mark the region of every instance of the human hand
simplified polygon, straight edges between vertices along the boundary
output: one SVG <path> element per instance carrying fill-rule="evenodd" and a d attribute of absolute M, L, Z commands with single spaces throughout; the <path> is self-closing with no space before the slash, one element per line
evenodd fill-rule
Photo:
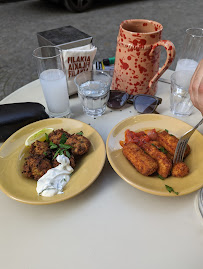
<path fill-rule="evenodd" d="M 190 83 L 189 90 L 191 100 L 194 106 L 203 114 L 203 58 L 199 63 L 194 73 Z"/>

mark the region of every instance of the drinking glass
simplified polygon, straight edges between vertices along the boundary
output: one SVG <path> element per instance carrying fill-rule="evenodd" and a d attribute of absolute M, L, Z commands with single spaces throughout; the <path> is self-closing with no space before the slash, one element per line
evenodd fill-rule
<path fill-rule="evenodd" d="M 65 71 L 63 58 L 61 50 L 57 47 L 53 46 L 44 46 L 38 48 L 33 51 L 33 55 L 36 60 L 38 74 L 42 88 L 43 92 L 47 105 L 50 117 L 69 117 L 70 115 L 69 97 L 67 85 L 66 75 Z"/>
<path fill-rule="evenodd" d="M 203 28 L 190 28 L 186 30 L 186 34 L 184 40 L 182 50 L 182 52 L 178 61 L 177 64 L 175 71 L 184 70 L 190 70 L 194 72 L 199 62 L 203 57 Z"/>
<path fill-rule="evenodd" d="M 170 108 L 173 114 L 177 115 L 178 116 L 188 116 L 192 113 L 193 109 L 193 105 L 190 98 L 189 89 L 190 81 L 192 77 L 193 73 L 193 71 L 185 70 L 181 71 L 177 71 L 172 74 L 171 79 L 171 89 L 170 104 Z"/>
<path fill-rule="evenodd" d="M 82 104 L 83 108 L 83 110 L 87 115 L 95 117 L 100 116 L 105 112 L 109 95 L 110 90 L 111 78 L 107 73 L 100 71 L 92 70 L 94 71 L 86 71 L 81 73 L 76 76 L 74 80 L 76 85 L 77 85 L 78 91 L 78 95 Z"/>

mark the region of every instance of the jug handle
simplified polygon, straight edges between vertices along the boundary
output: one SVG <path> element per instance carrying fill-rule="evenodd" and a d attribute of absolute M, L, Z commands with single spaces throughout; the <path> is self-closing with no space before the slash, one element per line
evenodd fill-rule
<path fill-rule="evenodd" d="M 161 68 L 150 81 L 149 84 L 149 88 L 153 88 L 158 79 L 162 76 L 162 75 L 169 67 L 173 61 L 175 57 L 176 52 L 175 51 L 175 47 L 173 43 L 171 41 L 167 40 L 161 40 L 157 42 L 153 45 L 153 46 L 149 54 L 150 58 L 152 56 L 154 51 L 158 46 L 162 46 L 166 49 L 167 55 L 167 56 L 166 60 L 164 64 Z"/>

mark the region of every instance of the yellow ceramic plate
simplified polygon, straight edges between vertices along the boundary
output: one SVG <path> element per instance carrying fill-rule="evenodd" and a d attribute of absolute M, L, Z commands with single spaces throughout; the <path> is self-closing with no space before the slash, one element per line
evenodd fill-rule
<path fill-rule="evenodd" d="M 128 129 L 135 131 L 143 130 L 152 128 L 163 129 L 167 129 L 172 134 L 179 137 L 192 128 L 191 126 L 178 119 L 172 117 L 152 114 L 145 114 L 128 118 L 116 125 L 111 131 L 107 139 L 106 146 L 108 160 L 115 171 L 119 176 L 132 186 L 149 193 L 162 196 L 177 196 L 173 193 L 169 193 L 166 189 L 165 185 L 172 187 L 174 191 L 179 192 L 179 195 L 183 195 L 188 194 L 203 187 L 203 152 L 202 148 L 203 144 L 203 135 L 197 131 L 193 134 L 189 141 L 191 151 L 190 155 L 186 158 L 185 162 L 189 167 L 190 171 L 189 175 L 183 178 L 176 178 L 171 176 L 165 180 L 161 180 L 156 176 L 147 177 L 142 175 L 138 172 L 136 170 L 123 155 L 119 141 L 124 139 L 125 130 Z"/>
<path fill-rule="evenodd" d="M 47 119 L 30 124 L 17 131 L 10 137 L 5 142 L 0 149 L 0 189 L 10 197 L 18 201 L 31 204 L 49 204 L 59 202 L 75 196 L 87 188 L 96 180 L 102 169 L 106 158 L 105 146 L 101 137 L 93 128 L 86 124 L 77 120 L 61 118 L 59 119 Z M 76 166 L 75 170 L 71 176 L 70 180 L 64 189 L 64 193 L 62 194 L 51 197 L 46 197 L 38 196 L 36 189 L 37 181 L 24 177 L 21 173 L 25 155 L 27 150 L 24 144 L 27 137 L 38 130 L 48 127 L 56 129 L 62 128 L 72 134 L 83 130 L 84 135 L 91 141 L 91 147 L 88 153 L 84 156 L 81 159 Z"/>

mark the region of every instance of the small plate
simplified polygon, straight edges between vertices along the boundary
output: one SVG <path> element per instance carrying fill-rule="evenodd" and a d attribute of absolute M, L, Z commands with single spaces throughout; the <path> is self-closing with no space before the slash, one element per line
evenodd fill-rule
<path fill-rule="evenodd" d="M 191 151 L 190 155 L 186 158 L 185 162 L 188 166 L 190 170 L 189 175 L 183 178 L 176 178 L 171 176 L 164 180 L 162 180 L 156 176 L 151 176 L 147 177 L 140 174 L 130 163 L 124 156 L 122 153 L 122 148 L 118 142 L 125 139 L 124 134 L 126 129 L 129 129 L 133 131 L 137 131 L 154 128 L 163 130 L 166 129 L 172 134 L 179 138 L 182 135 L 193 127 L 182 121 L 172 117 L 162 115 L 146 114 L 128 118 L 119 123 L 113 128 L 108 136 L 106 144 L 107 157 L 112 167 L 119 176 L 132 186 L 141 190 L 155 195 L 166 196 L 176 196 L 176 194 L 167 192 L 165 185 L 172 187 L 174 191 L 179 192 L 179 196 L 182 195 L 188 194 L 203 187 L 203 167 L 202 163 L 203 157 L 203 150 L 201 150 L 203 143 L 203 137 L 201 133 L 196 130 L 189 141 Z"/>
<path fill-rule="evenodd" d="M 0 148 L 0 189 L 11 198 L 24 203 L 33 204 L 50 204 L 59 202 L 73 197 L 88 188 L 96 179 L 99 175 L 104 165 L 106 157 L 105 146 L 103 140 L 96 130 L 90 126 L 80 121 L 72 119 L 62 118 L 56 118 L 54 119 L 48 119 L 35 122 L 22 128 L 10 136 Z M 71 134 L 83 131 L 85 137 L 89 139 L 92 144 L 88 153 L 84 155 L 76 165 L 76 167 L 69 181 L 64 189 L 64 193 L 50 197 L 38 196 L 36 189 L 37 183 L 34 179 L 29 179 L 22 175 L 22 168 L 27 149 L 26 149 L 24 144 L 27 137 L 33 133 L 45 127 L 51 127 L 55 129 L 63 129 Z"/>

